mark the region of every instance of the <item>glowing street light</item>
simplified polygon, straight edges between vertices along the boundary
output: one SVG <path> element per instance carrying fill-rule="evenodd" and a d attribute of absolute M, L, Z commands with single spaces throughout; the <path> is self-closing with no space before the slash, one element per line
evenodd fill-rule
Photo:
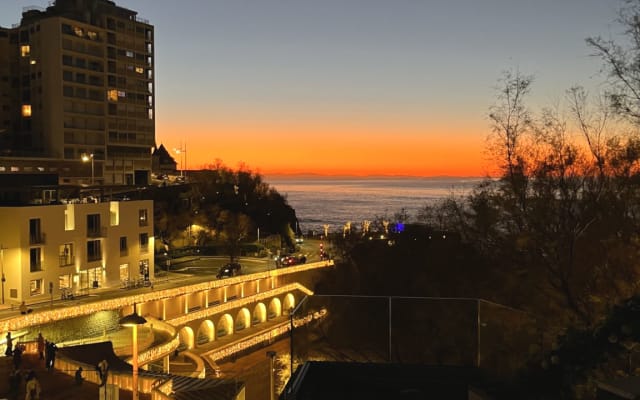
<path fill-rule="evenodd" d="M 187 153 L 186 146 L 186 142 L 185 144 L 181 144 L 180 148 L 175 148 L 173 149 L 175 153 L 181 155 L 181 175 L 182 177 L 186 177 L 186 151 Z"/>
<path fill-rule="evenodd" d="M 93 186 L 94 182 L 94 154 L 92 153 L 90 154 L 84 153 L 81 155 L 81 159 L 84 163 L 85 162 L 91 161 L 91 183 Z"/>
<path fill-rule="evenodd" d="M 146 319 L 137 314 L 136 305 L 134 302 L 133 309 L 133 313 L 124 317 L 119 320 L 119 325 L 126 327 L 133 327 L 132 334 L 132 365 L 133 369 L 132 376 L 132 382 L 133 400 L 138 400 L 138 348 L 137 331 L 138 325 L 142 325 L 146 323 Z"/>

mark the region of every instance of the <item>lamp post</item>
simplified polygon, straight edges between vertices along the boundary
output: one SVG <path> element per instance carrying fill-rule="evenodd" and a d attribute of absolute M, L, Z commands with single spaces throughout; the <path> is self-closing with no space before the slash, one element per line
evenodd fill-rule
<path fill-rule="evenodd" d="M 82 161 L 85 162 L 91 161 L 91 185 L 95 184 L 94 183 L 94 155 L 93 153 L 89 154 L 83 153 L 81 156 Z"/>
<path fill-rule="evenodd" d="M 269 369 L 270 377 L 270 400 L 274 400 L 274 394 L 275 390 L 274 386 L 274 358 L 277 352 L 273 351 L 267 351 L 266 354 L 268 358 L 269 356 L 270 362 L 270 371 Z"/>
<path fill-rule="evenodd" d="M 136 305 L 134 302 L 133 309 L 133 313 L 124 317 L 119 320 L 119 325 L 126 327 L 132 327 L 132 365 L 133 369 L 132 374 L 132 391 L 133 393 L 132 400 L 138 400 L 138 354 L 137 331 L 138 325 L 142 325 L 146 323 L 146 319 L 137 314 Z"/>
<path fill-rule="evenodd" d="M 1 298 L 3 306 L 5 303 L 5 290 L 4 288 L 6 280 L 4 272 L 4 252 L 5 248 L 1 243 L 0 246 L 0 258 L 1 276 L 2 294 L 2 298 Z"/>
<path fill-rule="evenodd" d="M 181 158 L 181 176 L 186 178 L 186 156 L 186 151 L 187 153 L 186 147 L 186 143 L 182 144 L 181 142 L 180 148 L 174 148 L 174 152 L 182 157 Z"/>

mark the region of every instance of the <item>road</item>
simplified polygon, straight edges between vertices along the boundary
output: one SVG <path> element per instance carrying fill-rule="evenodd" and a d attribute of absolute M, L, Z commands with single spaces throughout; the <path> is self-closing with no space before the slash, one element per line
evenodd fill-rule
<path fill-rule="evenodd" d="M 171 272 L 177 273 L 215 276 L 223 265 L 229 262 L 229 256 L 193 256 L 179 259 L 173 260 L 170 269 Z M 239 261 L 242 266 L 241 274 L 249 274 L 266 271 L 277 267 L 274 260 L 266 257 L 260 258 L 241 257 Z M 320 248 L 321 240 L 311 239 L 299 244 L 299 250 L 293 254 L 305 255 L 308 262 L 320 261 Z M 328 245 L 322 244 L 326 247 Z"/>

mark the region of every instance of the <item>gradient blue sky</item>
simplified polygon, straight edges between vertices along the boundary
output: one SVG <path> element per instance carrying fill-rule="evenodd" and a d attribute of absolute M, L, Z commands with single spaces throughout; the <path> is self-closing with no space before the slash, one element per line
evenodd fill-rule
<path fill-rule="evenodd" d="M 615 20 L 622 1 L 584 0 L 312 0 L 118 0 L 115 4 L 135 10 L 156 27 L 156 139 L 170 149 L 186 142 L 188 168 L 197 168 L 219 159 L 233 167 L 241 162 L 266 174 L 299 172 L 365 174 L 457 175 L 482 175 L 488 167 L 482 149 L 489 130 L 487 111 L 494 99 L 496 82 L 503 70 L 512 69 L 535 76 L 532 105 L 546 105 L 560 102 L 567 88 L 579 83 L 594 91 L 605 78 L 598 73 L 602 63 L 591 56 L 584 40 L 591 35 L 614 36 L 622 30 Z M 46 6 L 46 0 L 1 0 L 0 5 L 0 25 L 7 26 L 19 22 L 23 6 Z"/>

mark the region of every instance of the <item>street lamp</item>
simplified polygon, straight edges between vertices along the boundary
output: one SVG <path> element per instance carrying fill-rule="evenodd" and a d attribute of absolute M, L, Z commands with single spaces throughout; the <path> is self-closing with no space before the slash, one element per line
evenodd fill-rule
<path fill-rule="evenodd" d="M 93 186 L 94 182 L 94 154 L 92 153 L 90 154 L 84 153 L 81 155 L 81 159 L 84 163 L 85 162 L 91 161 L 91 183 Z"/>
<path fill-rule="evenodd" d="M 133 400 L 138 400 L 138 354 L 137 331 L 138 325 L 142 325 L 146 323 L 146 319 L 137 314 L 136 305 L 134 302 L 133 309 L 133 313 L 124 317 L 119 320 L 119 325 L 126 327 L 132 327 L 132 364 L 133 370 L 132 374 L 133 380 L 132 387 L 133 397 L 132 395 Z"/>
<path fill-rule="evenodd" d="M 177 154 L 181 155 L 181 176 L 186 178 L 186 151 L 187 153 L 186 146 L 186 142 L 185 144 L 181 144 L 180 148 L 174 148 L 174 152 Z"/>
<path fill-rule="evenodd" d="M 1 298 L 3 306 L 5 303 L 5 292 L 4 288 L 6 280 L 4 272 L 4 252 L 5 248 L 1 243 L 0 246 L 0 258 L 1 276 L 2 294 L 2 298 Z"/>
<path fill-rule="evenodd" d="M 276 352 L 274 351 L 267 351 L 265 356 L 269 357 L 270 361 L 270 400 L 274 400 L 274 391 L 275 393 L 274 386 L 274 356 L 275 358 Z"/>

